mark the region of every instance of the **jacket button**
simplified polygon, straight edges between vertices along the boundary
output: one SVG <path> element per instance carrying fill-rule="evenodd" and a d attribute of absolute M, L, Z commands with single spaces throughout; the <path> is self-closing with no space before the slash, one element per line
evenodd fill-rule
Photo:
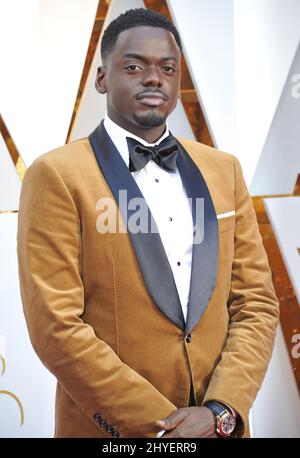
<path fill-rule="evenodd" d="M 119 432 L 116 431 L 112 433 L 112 437 L 117 438 L 120 436 Z"/>
<path fill-rule="evenodd" d="M 102 419 L 100 422 L 101 427 L 105 428 L 107 425 L 107 424 L 106 420 Z"/>
<path fill-rule="evenodd" d="M 190 343 L 192 339 L 192 337 L 190 333 L 186 336 L 186 338 L 185 339 L 187 343 Z"/>
<path fill-rule="evenodd" d="M 100 422 L 102 418 L 100 414 L 101 413 L 97 413 L 94 415 L 94 419 L 96 422 Z"/>
<path fill-rule="evenodd" d="M 111 427 L 110 425 L 106 427 L 106 431 L 110 433 L 114 431 L 112 425 Z"/>

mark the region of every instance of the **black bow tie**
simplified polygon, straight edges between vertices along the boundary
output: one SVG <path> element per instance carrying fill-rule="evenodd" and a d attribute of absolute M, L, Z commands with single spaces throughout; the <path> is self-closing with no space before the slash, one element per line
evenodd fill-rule
<path fill-rule="evenodd" d="M 153 159 L 154 162 L 164 169 L 170 172 L 176 172 L 176 162 L 178 150 L 178 144 L 176 140 L 171 134 L 163 140 L 159 145 L 151 146 L 145 146 L 143 145 L 133 138 L 127 137 L 126 138 L 128 146 L 130 159 L 129 164 L 129 169 L 131 172 L 140 170 L 146 166 L 150 159 Z"/>

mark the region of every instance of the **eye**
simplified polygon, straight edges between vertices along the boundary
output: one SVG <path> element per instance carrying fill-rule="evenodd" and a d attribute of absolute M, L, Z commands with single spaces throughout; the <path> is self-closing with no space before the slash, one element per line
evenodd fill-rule
<path fill-rule="evenodd" d="M 168 73 L 173 73 L 175 72 L 175 68 L 173 68 L 173 67 L 169 65 L 165 65 L 163 68 L 164 71 Z"/>
<path fill-rule="evenodd" d="M 131 64 L 125 67 L 125 68 L 130 71 L 133 72 L 137 71 L 142 70 L 142 67 L 139 66 L 135 64 Z"/>

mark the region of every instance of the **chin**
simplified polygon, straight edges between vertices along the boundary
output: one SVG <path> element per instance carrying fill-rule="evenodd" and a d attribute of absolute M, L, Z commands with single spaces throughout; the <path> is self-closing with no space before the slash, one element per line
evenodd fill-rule
<path fill-rule="evenodd" d="M 164 125 L 168 115 L 165 113 L 161 113 L 153 110 L 149 110 L 149 111 L 141 113 L 134 113 L 133 117 L 135 121 L 139 126 L 147 128 L 158 127 L 162 125 Z"/>

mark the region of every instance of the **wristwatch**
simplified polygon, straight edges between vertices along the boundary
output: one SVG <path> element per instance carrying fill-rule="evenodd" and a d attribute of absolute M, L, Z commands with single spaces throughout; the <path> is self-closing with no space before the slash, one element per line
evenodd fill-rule
<path fill-rule="evenodd" d="M 216 424 L 215 424 L 217 436 L 221 437 L 226 438 L 230 437 L 234 430 L 236 426 L 236 418 L 233 412 L 221 404 L 215 401 L 211 401 L 204 404 L 204 406 L 211 410 L 215 414 L 215 418 Z"/>

